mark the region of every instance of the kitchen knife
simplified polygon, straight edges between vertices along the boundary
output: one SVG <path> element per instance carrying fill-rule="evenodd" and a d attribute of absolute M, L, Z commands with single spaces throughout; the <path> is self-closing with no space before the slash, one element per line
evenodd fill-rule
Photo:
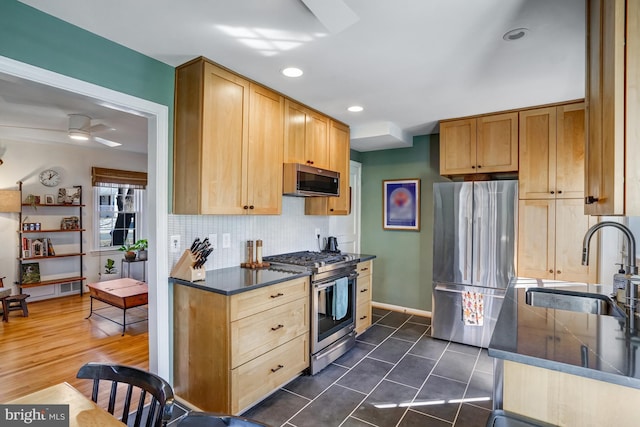
<path fill-rule="evenodd" d="M 192 253 L 195 252 L 196 249 L 200 242 L 200 240 L 197 236 L 193 242 L 190 248 L 190 250 Z"/>

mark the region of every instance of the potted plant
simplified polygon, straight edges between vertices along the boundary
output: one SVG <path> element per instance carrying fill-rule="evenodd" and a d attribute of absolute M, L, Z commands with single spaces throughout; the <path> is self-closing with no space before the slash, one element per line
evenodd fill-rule
<path fill-rule="evenodd" d="M 147 260 L 148 239 L 141 239 L 137 241 L 134 243 L 135 247 L 138 251 L 138 259 L 143 260 Z"/>
<path fill-rule="evenodd" d="M 119 275 L 115 266 L 115 260 L 108 258 L 104 266 L 104 272 L 100 274 L 101 280 L 111 280 L 117 278 L 118 278 Z"/>
<path fill-rule="evenodd" d="M 137 249 L 136 244 L 124 244 L 117 250 L 123 251 L 124 253 L 124 257 L 127 261 L 131 261 L 135 260 L 136 256 L 136 254 L 135 250 Z"/>

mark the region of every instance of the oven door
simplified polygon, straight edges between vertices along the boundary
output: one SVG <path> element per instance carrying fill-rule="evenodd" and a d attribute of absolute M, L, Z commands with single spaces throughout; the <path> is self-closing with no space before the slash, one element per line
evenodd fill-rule
<path fill-rule="evenodd" d="M 338 276 L 324 281 L 313 283 L 312 299 L 311 340 L 311 353 L 314 354 L 330 345 L 353 330 L 355 326 L 355 296 L 357 272 L 353 272 L 345 277 L 347 282 L 346 292 L 343 293 L 344 289 L 338 289 Z"/>

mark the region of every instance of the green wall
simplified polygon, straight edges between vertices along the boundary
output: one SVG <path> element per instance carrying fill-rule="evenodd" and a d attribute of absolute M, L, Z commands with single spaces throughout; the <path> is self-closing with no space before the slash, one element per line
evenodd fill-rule
<path fill-rule="evenodd" d="M 0 5 L 0 55 L 65 75 L 168 106 L 172 112 L 173 104 L 174 68 L 170 66 L 60 20 L 14 0 L 1 0 Z"/>
<path fill-rule="evenodd" d="M 374 270 L 373 301 L 422 310 L 431 311 L 432 277 L 432 262 L 433 182 L 443 181 L 439 174 L 439 135 L 414 136 L 412 148 L 364 152 L 358 156 L 362 164 L 362 216 L 361 221 L 362 231 L 361 244 L 362 252 L 376 255 Z M 421 219 L 419 232 L 413 231 L 383 230 L 382 225 L 382 180 L 421 178 L 420 205 Z"/>

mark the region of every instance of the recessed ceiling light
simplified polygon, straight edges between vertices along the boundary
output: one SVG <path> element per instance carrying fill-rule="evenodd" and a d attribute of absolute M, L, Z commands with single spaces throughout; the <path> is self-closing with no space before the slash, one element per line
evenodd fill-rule
<path fill-rule="evenodd" d="M 353 112 L 359 112 L 363 111 L 363 107 L 358 105 L 354 105 L 347 108 L 348 111 Z"/>
<path fill-rule="evenodd" d="M 295 67 L 289 67 L 282 70 L 282 74 L 288 77 L 300 77 L 303 73 L 304 72 L 300 69 Z"/>
<path fill-rule="evenodd" d="M 503 39 L 506 41 L 513 41 L 518 40 L 524 37 L 529 31 L 529 29 L 525 28 L 518 28 L 510 30 L 503 35 Z"/>

